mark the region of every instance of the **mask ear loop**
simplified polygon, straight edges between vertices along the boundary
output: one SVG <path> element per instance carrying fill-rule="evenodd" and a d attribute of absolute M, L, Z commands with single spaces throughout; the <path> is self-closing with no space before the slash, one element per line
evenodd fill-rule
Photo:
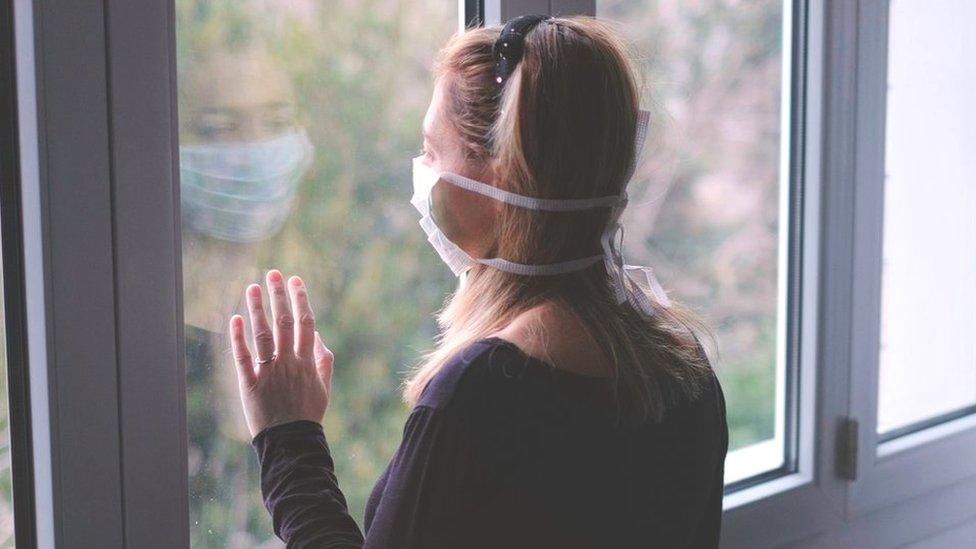
<path fill-rule="evenodd" d="M 606 268 L 612 282 L 617 303 L 629 302 L 645 319 L 655 315 L 654 305 L 643 291 L 642 286 L 629 276 L 631 272 L 639 272 L 643 273 L 647 287 L 659 305 L 666 308 L 671 306 L 671 302 L 658 280 L 652 268 L 626 264 L 623 258 L 624 227 L 619 221 L 628 202 L 625 190 L 620 201 L 614 208 L 601 240 L 604 251 Z M 650 115 L 649 111 L 641 109 L 638 114 L 634 159 L 626 178 L 628 182 L 632 178 L 643 151 L 643 146 L 647 133 Z"/>
<path fill-rule="evenodd" d="M 605 262 L 608 273 L 612 280 L 616 299 L 619 304 L 629 302 L 643 317 L 648 318 L 654 316 L 655 312 L 654 304 L 642 290 L 642 286 L 630 277 L 630 272 L 638 271 L 644 274 L 648 288 L 660 306 L 665 307 L 670 307 L 671 303 L 665 292 L 658 281 L 652 269 L 648 267 L 629 265 L 624 262 L 622 251 L 624 236 L 624 227 L 619 221 L 619 217 L 623 210 L 622 206 L 615 211 L 612 225 L 605 233 L 602 239 L 605 255 Z"/>
<path fill-rule="evenodd" d="M 616 301 L 622 303 L 627 300 L 627 289 L 624 279 L 623 259 L 619 247 L 615 245 L 618 233 L 622 237 L 623 229 L 619 219 L 628 201 L 625 196 L 619 205 L 615 206 L 612 211 L 608 226 L 601 238 L 601 243 L 603 248 L 606 268 L 611 279 L 614 290 Z"/>
<path fill-rule="evenodd" d="M 671 302 L 662 286 L 660 284 L 652 267 L 624 264 L 624 268 L 628 273 L 635 272 L 639 272 L 643 274 L 649 291 L 651 292 L 655 299 L 662 307 L 667 308 L 671 306 Z"/>

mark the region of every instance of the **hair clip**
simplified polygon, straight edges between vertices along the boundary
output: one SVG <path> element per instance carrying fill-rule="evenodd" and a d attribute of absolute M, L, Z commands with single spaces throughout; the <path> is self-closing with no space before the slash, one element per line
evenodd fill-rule
<path fill-rule="evenodd" d="M 524 38 L 538 23 L 553 18 L 548 15 L 524 15 L 513 18 L 506 23 L 492 47 L 492 53 L 495 60 L 495 82 L 501 86 L 514 70 L 524 53 Z"/>

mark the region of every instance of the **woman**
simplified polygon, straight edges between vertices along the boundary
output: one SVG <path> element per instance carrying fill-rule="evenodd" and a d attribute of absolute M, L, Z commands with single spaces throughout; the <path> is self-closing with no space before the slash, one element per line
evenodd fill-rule
<path fill-rule="evenodd" d="M 686 315 L 670 304 L 647 270 L 624 265 L 619 252 L 619 218 L 627 201 L 625 191 L 644 133 L 635 78 L 620 42 L 609 28 L 594 19 L 524 16 L 497 28 L 471 30 L 452 39 L 441 55 L 433 98 L 424 121 L 424 154 L 414 161 L 414 202 L 429 240 L 462 282 L 439 318 L 443 331 L 437 346 L 406 382 L 403 396 L 412 407 L 400 446 L 374 488 L 365 512 L 365 538 L 347 511 L 320 423 L 328 404 L 334 358 L 317 334 L 303 281 L 271 270 L 266 279 L 273 322 L 267 322 L 260 285 L 245 290 L 254 333 L 253 353 L 245 340 L 243 318 L 234 315 L 230 328 L 245 412 L 262 468 L 262 491 L 277 534 L 293 547 L 711 547 L 718 545 L 727 433 L 724 397 Z M 631 270 L 646 274 L 649 293 L 631 277 Z"/>

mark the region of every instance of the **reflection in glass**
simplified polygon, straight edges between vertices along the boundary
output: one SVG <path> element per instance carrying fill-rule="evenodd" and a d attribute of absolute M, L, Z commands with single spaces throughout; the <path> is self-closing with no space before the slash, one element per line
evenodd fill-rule
<path fill-rule="evenodd" d="M 309 0 L 177 0 L 181 186 L 189 444 L 191 540 L 193 547 L 280 547 L 260 498 L 257 465 L 242 414 L 226 332 L 227 319 L 235 312 L 243 313 L 242 290 L 272 266 L 306 279 L 322 336 L 337 356 L 333 398 L 324 423 L 350 510 L 360 522 L 367 495 L 398 444 L 407 412 L 398 389 L 403 373 L 431 343 L 435 328 L 432 315 L 455 282 L 425 241 L 410 202 L 410 160 L 419 151 L 421 120 L 431 94 L 430 67 L 438 49 L 457 28 L 456 3 L 413 0 L 325 3 Z"/>
<path fill-rule="evenodd" d="M 717 333 L 718 353 L 712 357 L 726 392 L 731 450 L 726 465 L 726 481 L 735 481 L 783 464 L 784 392 L 784 361 L 782 355 L 781 248 L 787 225 L 781 223 L 787 171 L 780 166 L 788 133 L 781 130 L 783 108 L 789 108 L 783 88 L 790 75 L 784 71 L 784 39 L 790 22 L 781 0 L 764 0 L 755 2 L 656 0 L 599 0 L 597 14 L 618 21 L 640 55 L 647 103 L 655 112 L 641 169 L 630 186 L 631 206 L 624 223 L 627 229 L 627 252 L 635 263 L 653 265 L 664 287 L 676 298 L 697 310 Z"/>
<path fill-rule="evenodd" d="M 976 405 L 976 263 L 973 252 L 976 242 L 976 108 L 972 90 L 976 89 L 976 65 L 971 61 L 976 42 L 969 23 L 976 17 L 976 4 L 966 0 L 947 0 L 934 9 L 931 3 L 914 0 L 893 0 L 890 5 L 887 109 L 885 165 L 881 340 L 879 354 L 879 389 L 878 430 L 882 433 L 902 432 Z"/>

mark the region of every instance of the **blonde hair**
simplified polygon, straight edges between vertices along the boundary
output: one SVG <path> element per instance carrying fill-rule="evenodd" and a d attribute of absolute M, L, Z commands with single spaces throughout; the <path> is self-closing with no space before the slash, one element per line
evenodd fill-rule
<path fill-rule="evenodd" d="M 635 157 L 634 145 L 639 105 L 639 89 L 626 48 L 611 26 L 587 16 L 544 20 L 526 35 L 524 56 L 501 91 L 495 81 L 492 48 L 501 27 L 473 29 L 453 37 L 442 51 L 435 70 L 447 96 L 446 116 L 459 134 L 467 160 L 491 166 L 497 185 L 515 193 L 542 198 L 588 198 L 621 193 Z M 441 332 L 436 345 L 406 379 L 403 394 L 406 403 L 414 406 L 427 384 L 453 356 L 475 341 L 503 329 L 522 313 L 547 302 L 561 303 L 578 316 L 613 366 L 612 387 L 618 406 L 618 419 L 659 419 L 679 394 L 696 397 L 709 367 L 694 335 L 705 328 L 680 306 L 656 307 L 656 315 L 645 319 L 627 303 L 618 305 L 603 261 L 583 270 L 557 276 L 521 276 L 479 265 L 468 271 L 467 278 L 438 315 Z M 599 239 L 610 218 L 608 207 L 568 213 L 535 211 L 506 205 L 502 210 L 490 255 L 521 263 L 546 264 L 602 253 Z"/>

